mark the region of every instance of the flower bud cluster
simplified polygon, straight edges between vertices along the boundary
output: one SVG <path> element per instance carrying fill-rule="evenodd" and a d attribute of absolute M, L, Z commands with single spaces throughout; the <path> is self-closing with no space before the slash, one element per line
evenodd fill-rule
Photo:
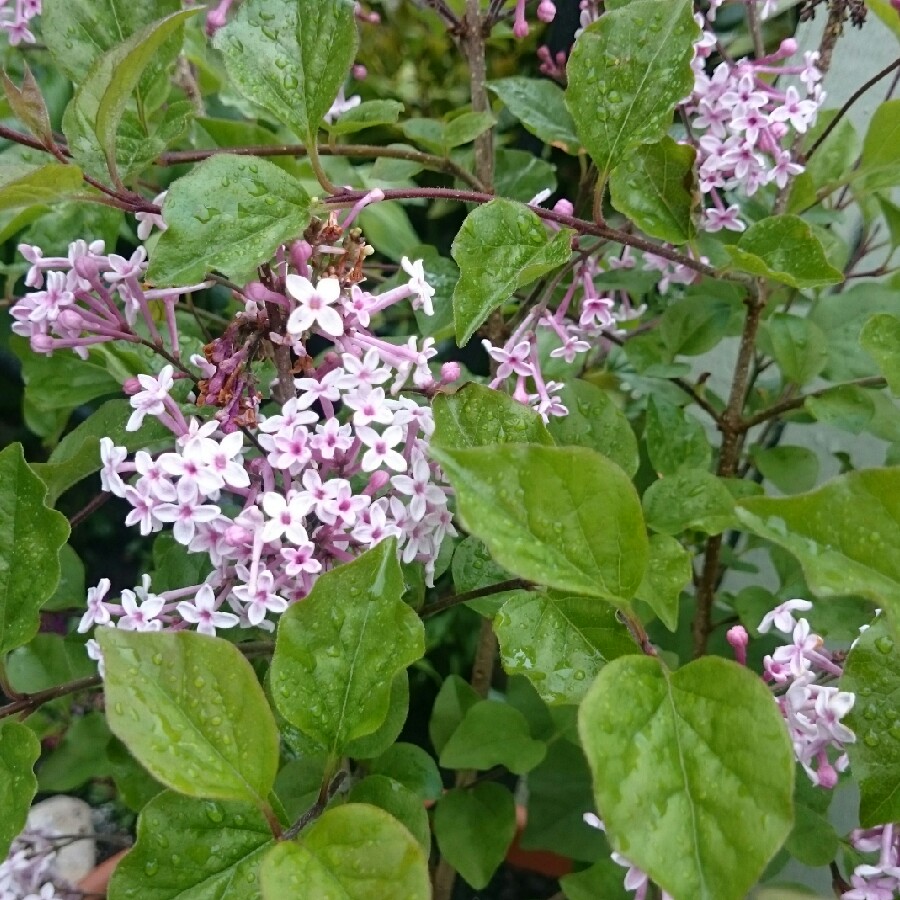
<path fill-rule="evenodd" d="M 855 694 L 821 683 L 824 679 L 838 679 L 844 671 L 824 648 L 823 639 L 812 631 L 806 618 L 795 619 L 794 611 L 808 611 L 813 604 L 803 599 L 793 599 L 784 602 L 765 615 L 758 629 L 763 634 L 773 629 L 791 637 L 790 641 L 764 658 L 764 678 L 780 691 L 777 702 L 788 726 L 796 757 L 814 784 L 829 789 L 836 785 L 839 774 L 850 764 L 844 746 L 856 741 L 855 734 L 841 721 L 854 706 Z"/>
<path fill-rule="evenodd" d="M 857 865 L 851 878 L 852 888 L 842 894 L 842 900 L 893 900 L 900 895 L 900 825 L 895 823 L 883 825 L 868 829 L 857 829 L 850 834 L 850 844 L 860 853 L 878 855 L 870 862 Z"/>
<path fill-rule="evenodd" d="M 125 522 L 148 536 L 170 526 L 175 542 L 207 558 L 211 572 L 202 583 L 155 594 L 146 575 L 142 585 L 111 601 L 107 579 L 91 589 L 79 632 L 99 624 L 134 630 L 194 627 L 207 635 L 234 626 L 272 628 L 271 618 L 308 594 L 320 573 L 351 559 L 389 537 L 396 537 L 402 561 L 424 563 L 429 584 L 444 536 L 455 534 L 448 505 L 449 490 L 427 452 L 434 425 L 430 406 L 420 402 L 460 376 L 459 366 L 447 363 L 436 378 L 429 365 L 436 352 L 432 338 L 393 343 L 376 335 L 370 326 L 383 310 L 403 300 L 431 315 L 433 290 L 426 281 L 422 262 L 404 259 L 398 285 L 377 295 L 361 288 L 363 262 L 370 252 L 358 229 L 348 227 L 358 208 L 341 224 L 334 218 L 310 226 L 304 239 L 280 250 L 274 263 L 260 270 L 264 277 L 242 289 L 243 308 L 220 336 L 188 365 L 166 365 L 155 375 L 141 375 L 125 386 L 133 409 L 126 430 L 138 430 L 149 415 L 174 433 L 174 445 L 154 454 L 140 449 L 133 456 L 108 438 L 101 440 L 102 487 L 132 505 Z M 171 392 L 179 379 L 194 381 L 197 405 L 219 407 L 215 417 L 203 422 L 181 406 Z M 258 364 L 274 357 L 278 376 L 270 386 L 257 384 Z M 310 340 L 330 345 L 315 359 L 308 348 Z"/>
<path fill-rule="evenodd" d="M 692 65 L 695 76 L 694 90 L 683 106 L 690 122 L 691 139 L 698 152 L 699 188 L 713 203 L 704 210 L 703 227 L 711 232 L 723 229 L 743 231 L 746 226 L 737 203 L 728 203 L 727 195 L 730 191 L 750 198 L 764 185 L 774 184 L 780 189 L 785 188 L 790 178 L 802 172 L 804 167 L 795 160 L 795 136 L 804 134 L 814 123 L 826 96 L 819 83 L 822 75 L 817 66 L 818 52 L 805 52 L 803 64 L 787 64 L 786 60 L 797 54 L 797 42 L 786 38 L 775 53 L 759 59 L 721 62 L 709 75 L 705 63 L 717 48 L 717 37 L 706 26 L 706 20 L 699 14 L 695 16 L 704 33 L 696 44 Z M 795 75 L 804 88 L 803 94 L 792 84 L 783 89 L 772 82 Z"/>

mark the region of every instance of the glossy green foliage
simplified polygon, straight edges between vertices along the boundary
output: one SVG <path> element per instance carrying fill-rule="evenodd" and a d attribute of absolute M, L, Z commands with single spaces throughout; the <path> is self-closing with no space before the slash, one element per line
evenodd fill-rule
<path fill-rule="evenodd" d="M 695 236 L 693 216 L 699 201 L 699 193 L 695 183 L 694 168 L 696 151 L 688 145 L 678 143 L 668 136 L 655 143 L 639 146 L 613 169 L 610 180 L 611 200 L 616 209 L 625 215 L 647 234 L 676 245 L 685 243 Z"/>
<path fill-rule="evenodd" d="M 21 444 L 11 444 L 0 453 L 0 537 L 0 653 L 4 654 L 26 643 L 37 633 L 40 622 L 40 608 L 56 589 L 60 576 L 59 552 L 69 536 L 69 527 L 64 516 L 45 505 L 46 487 L 26 463 Z"/>
<path fill-rule="evenodd" d="M 615 607 L 603 600 L 551 591 L 520 592 L 511 596 L 496 615 L 494 626 L 500 645 L 500 658 L 506 673 L 526 676 L 546 703 L 579 703 L 596 675 L 607 661 L 634 651 L 634 644 L 624 625 L 617 619 Z"/>
<path fill-rule="evenodd" d="M 267 111 L 305 140 L 314 142 L 320 123 L 332 104 L 352 64 L 358 43 L 353 3 L 348 0 L 298 0 L 288 3 L 277 0 L 247 0 L 228 24 L 216 34 L 215 45 L 223 55 L 229 76 L 245 97 Z"/>
<path fill-rule="evenodd" d="M 734 500 L 722 480 L 705 470 L 687 469 L 656 481 L 648 488 L 643 497 L 643 507 L 648 527 L 660 533 L 675 536 L 688 529 L 695 529 L 710 534 L 718 534 L 735 523 Z"/>
<path fill-rule="evenodd" d="M 855 732 L 857 740 L 848 746 L 852 770 L 860 785 L 860 821 L 865 828 L 900 820 L 900 730 L 897 725 L 897 712 L 900 707 L 900 638 L 896 622 L 882 617 L 874 622 L 859 638 L 849 655 L 839 687 L 854 694 L 855 702 L 845 724 Z"/>
<path fill-rule="evenodd" d="M 434 444 L 451 448 L 476 447 L 510 443 L 528 443 L 553 445 L 554 441 L 539 415 L 530 408 L 505 394 L 475 383 L 469 383 L 454 394 L 443 394 L 436 397 L 433 403 L 435 425 Z"/>
<path fill-rule="evenodd" d="M 811 493 L 784 498 L 750 497 L 738 503 L 736 514 L 745 528 L 789 550 L 800 561 L 811 589 L 821 597 L 855 595 L 867 597 L 899 614 L 900 607 L 900 469 L 889 468 L 858 471 L 836 478 Z"/>
<path fill-rule="evenodd" d="M 777 281 L 796 288 L 809 288 L 838 283 L 844 279 L 842 273 L 829 264 L 824 248 L 808 224 L 797 216 L 782 215 L 768 218 L 754 224 L 742 234 L 737 244 L 726 247 L 735 267 L 745 272 Z"/>
<path fill-rule="evenodd" d="M 441 854 L 476 891 L 485 887 L 502 861 L 513 838 L 516 826 L 515 806 L 512 795 L 501 785 L 483 781 L 469 788 L 447 791 L 436 804 L 433 822 L 435 835 Z"/>
<path fill-rule="evenodd" d="M 693 18 L 692 4 L 686 0 L 635 0 L 623 8 L 610 11 L 583 31 L 569 57 L 566 102 L 574 120 L 579 137 L 596 165 L 602 181 L 639 146 L 661 140 L 669 128 L 674 107 L 691 91 L 694 80 L 690 67 L 693 43 L 700 34 Z"/>
<path fill-rule="evenodd" d="M 516 290 L 529 284 L 539 277 L 561 266 L 569 259 L 572 231 L 565 229 L 550 233 L 535 213 L 524 205 L 505 200 L 494 200 L 470 212 L 453 242 L 452 255 L 460 269 L 460 278 L 453 295 L 454 318 L 457 343 L 461 346 L 468 342 L 492 311 L 508 301 Z"/>
<path fill-rule="evenodd" d="M 631 656 L 613 662 L 603 670 L 583 702 L 579 714 L 579 731 L 593 773 L 596 802 L 612 845 L 676 898 L 703 900 L 741 900 L 792 829 L 793 754 L 783 720 L 764 683 L 745 668 L 720 658 L 706 657 L 672 673 L 654 658 Z"/>
<path fill-rule="evenodd" d="M 202 800 L 164 792 L 151 801 L 142 811 L 138 821 L 137 841 L 134 847 L 117 866 L 109 888 L 109 900 L 204 900 L 214 897 L 218 900 L 258 900 L 261 896 L 259 885 L 259 865 L 266 852 L 275 842 L 265 819 L 259 811 L 245 802 Z"/>
<path fill-rule="evenodd" d="M 519 120 L 525 129 L 546 143 L 573 155 L 581 152 L 581 143 L 575 131 L 575 124 L 565 105 L 563 90 L 551 80 L 540 78 L 511 77 L 489 83 L 488 88 L 496 94 L 514 117 Z"/>
<path fill-rule="evenodd" d="M 598 596 L 621 604 L 631 598 L 638 588 L 646 566 L 647 539 L 637 495 L 628 477 L 614 464 L 593 451 L 583 448 L 544 447 L 532 444 L 511 444 L 502 446 L 455 450 L 431 448 L 457 493 L 458 511 L 466 528 L 486 543 L 497 561 L 515 575 L 559 590 Z"/>
<path fill-rule="evenodd" d="M 73 196 L 82 186 L 82 174 L 78 166 L 49 162 L 44 164 L 4 161 L 0 168 L 0 210 L 9 210 L 33 207 L 40 204 L 54 204 Z"/>
<path fill-rule="evenodd" d="M 321 576 L 304 602 L 293 606 L 281 617 L 270 676 L 273 696 L 279 712 L 315 745 L 337 759 L 352 741 L 374 733 L 385 721 L 389 710 L 391 680 L 425 653 L 422 622 L 402 600 L 404 586 L 393 540 L 386 540 L 354 561 Z"/>
<path fill-rule="evenodd" d="M 229 277 L 240 280 L 249 277 L 260 263 L 269 258 L 279 244 L 302 234 L 310 219 L 310 199 L 298 181 L 270 162 L 250 156 L 217 155 L 197 166 L 170 187 L 162 212 L 168 227 L 161 236 L 148 271 L 148 279 L 159 285 L 185 284 L 202 280 L 208 271 L 217 270 Z"/>
<path fill-rule="evenodd" d="M 675 631 L 678 623 L 678 613 L 681 591 L 687 588 L 692 579 L 691 555 L 679 541 L 667 534 L 656 534 L 650 537 L 650 549 L 647 567 L 643 580 L 637 592 L 636 597 L 646 603 L 670 631 Z"/>
<path fill-rule="evenodd" d="M 163 633 L 100 629 L 97 636 L 105 659 L 106 712 L 111 729 L 155 778 L 172 789 L 196 798 L 241 801 L 263 807 L 274 782 L 278 761 L 278 733 L 273 716 L 252 667 L 236 647 L 226 641 L 187 631 Z"/>
<path fill-rule="evenodd" d="M 658 401 L 651 396 L 648 403 L 644 437 L 650 461 L 657 473 L 663 476 L 673 475 L 682 469 L 704 469 L 710 464 L 711 450 L 707 436 L 698 419 L 679 407 L 662 400 Z"/>
<path fill-rule="evenodd" d="M 860 334 L 860 344 L 874 358 L 885 377 L 894 395 L 900 395 L 900 317 L 888 314 L 877 314 L 867 321 Z"/>
<path fill-rule="evenodd" d="M 350 803 L 328 811 L 300 835 L 299 840 L 280 843 L 266 856 L 261 873 L 263 900 L 282 900 L 289 897 L 293 900 L 374 900 L 385 897 L 402 897 L 408 900 L 429 900 L 430 891 L 427 862 L 420 846 L 406 828 L 385 811 L 364 803 Z"/>
<path fill-rule="evenodd" d="M 23 828 L 28 811 L 37 789 L 33 768 L 40 754 L 40 743 L 32 730 L 19 722 L 7 720 L 0 724 L 0 852 L 6 853 L 11 843 Z"/>

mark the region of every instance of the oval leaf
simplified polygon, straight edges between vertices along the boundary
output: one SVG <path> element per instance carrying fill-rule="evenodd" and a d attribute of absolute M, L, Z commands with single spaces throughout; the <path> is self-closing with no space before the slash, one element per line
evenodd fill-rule
<path fill-rule="evenodd" d="M 427 862 L 419 845 L 407 829 L 386 812 L 368 804 L 351 803 L 327 811 L 295 842 L 284 842 L 275 847 L 264 860 L 261 871 L 262 893 L 265 900 L 369 900 L 376 898 L 401 897 L 405 900 L 428 900 L 431 896 Z"/>
<path fill-rule="evenodd" d="M 228 800 L 243 800 L 263 806 L 276 778 L 279 749 L 278 731 L 264 694 L 251 665 L 232 643 L 193 632 L 133 632 L 104 628 L 97 632 L 105 663 L 106 712 L 111 729 L 156 779 L 174 790 L 195 797 Z"/>
<path fill-rule="evenodd" d="M 515 291 L 567 262 L 571 253 L 571 229 L 562 229 L 552 236 L 536 214 L 523 204 L 498 199 L 479 207 L 469 214 L 453 242 L 451 253 L 460 268 L 460 277 L 453 295 L 454 319 L 458 346 L 467 343 L 493 310 L 510 300 Z"/>
<path fill-rule="evenodd" d="M 583 702 L 579 713 L 579 732 L 593 774 L 596 803 L 613 846 L 678 900 L 742 900 L 791 830 L 794 759 L 787 729 L 767 687 L 747 669 L 720 658 L 706 657 L 670 673 L 656 659 L 632 656 L 613 661 L 602 671 Z"/>
<path fill-rule="evenodd" d="M 574 155 L 581 152 L 581 144 L 575 130 L 575 124 L 565 104 L 563 90 L 551 80 L 520 77 L 511 77 L 488 83 L 488 88 L 499 97 L 512 115 L 521 122 L 525 129 L 546 143 Z"/>
<path fill-rule="evenodd" d="M 37 789 L 37 782 L 32 768 L 40 755 L 40 743 L 31 728 L 16 721 L 6 720 L 0 726 L 0 850 L 5 856 L 12 842 L 24 827 L 27 815 Z"/>
<path fill-rule="evenodd" d="M 431 448 L 457 493 L 458 511 L 467 529 L 486 543 L 498 563 L 519 577 L 565 591 L 597 596 L 622 604 L 633 596 L 642 579 L 647 560 L 648 544 L 638 497 L 630 480 L 620 468 L 600 455 L 585 448 L 563 448 L 521 444 L 465 449 Z"/>
<path fill-rule="evenodd" d="M 64 516 L 44 505 L 46 489 L 43 483 L 26 464 L 21 444 L 12 444 L 0 452 L 0 549 L 0 656 L 26 643 L 39 632 L 41 606 L 54 592 L 60 578 L 59 554 L 69 535 L 69 526 Z"/>
<path fill-rule="evenodd" d="M 310 200 L 301 183 L 272 163 L 251 156 L 241 157 L 225 154 L 214 156 L 193 168 L 191 172 L 170 185 L 162 213 L 168 227 L 160 236 L 147 273 L 149 281 L 162 286 L 188 284 L 202 279 L 208 271 L 215 269 L 241 283 L 253 274 L 256 266 L 268 259 L 279 245 L 302 234 L 310 220 Z"/>
<path fill-rule="evenodd" d="M 258 870 L 265 852 L 275 841 L 263 815 L 251 805 L 238 802 L 202 801 L 165 792 L 150 801 L 141 812 L 138 820 L 136 845 L 117 865 L 110 884 L 110 897 L 116 900 L 209 900 L 258 900 L 261 896 L 258 880 Z"/>
<path fill-rule="evenodd" d="M 335 758 L 352 741 L 376 731 L 388 715 L 392 679 L 424 654 L 424 629 L 418 616 L 401 600 L 405 585 L 396 555 L 396 542 L 391 538 L 356 559 L 321 576 L 307 598 L 291 607 L 281 618 L 270 674 L 272 693 L 280 714 Z"/>
<path fill-rule="evenodd" d="M 570 56 L 567 67 L 568 85 L 565 98 L 582 142 L 599 170 L 601 181 L 638 146 L 663 138 L 671 123 L 674 107 L 690 93 L 694 84 L 694 76 L 690 66 L 694 42 L 701 35 L 693 17 L 693 4 L 687 0 L 633 0 L 626 7 L 607 12 L 580 35 Z"/>

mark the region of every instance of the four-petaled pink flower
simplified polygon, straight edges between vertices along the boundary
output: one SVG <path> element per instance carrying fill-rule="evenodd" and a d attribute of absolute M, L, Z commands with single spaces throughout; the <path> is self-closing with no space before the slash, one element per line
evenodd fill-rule
<path fill-rule="evenodd" d="M 288 333 L 296 338 L 316 325 L 326 334 L 332 337 L 338 337 L 344 334 L 344 326 L 340 314 L 333 307 L 340 297 L 341 289 L 339 281 L 335 278 L 321 278 L 315 286 L 305 277 L 290 273 L 285 280 L 287 293 L 299 304 L 289 317 L 287 324 Z"/>

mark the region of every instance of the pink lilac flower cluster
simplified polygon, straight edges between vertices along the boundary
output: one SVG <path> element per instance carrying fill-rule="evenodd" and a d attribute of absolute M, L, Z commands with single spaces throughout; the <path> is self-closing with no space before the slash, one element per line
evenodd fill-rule
<path fill-rule="evenodd" d="M 0 864 L 0 900 L 72 900 L 83 895 L 61 880 L 54 870 L 54 865 L 60 840 L 56 834 L 37 829 L 26 828 L 15 838 L 5 859 Z"/>
<path fill-rule="evenodd" d="M 11 0 L 0 0 L 0 29 L 7 32 L 8 38 L 11 45 L 16 46 L 22 43 L 35 43 L 37 39 L 30 29 L 29 24 L 33 18 L 41 14 L 42 0 Z"/>
<path fill-rule="evenodd" d="M 621 854 L 613 851 L 610 858 L 617 864 L 627 869 L 623 884 L 624 888 L 629 891 L 635 891 L 634 900 L 646 900 L 650 886 L 650 879 L 646 873 Z M 586 824 L 605 832 L 605 824 L 595 813 L 585 813 L 582 818 Z M 660 900 L 674 900 L 667 892 L 661 891 Z"/>
<path fill-rule="evenodd" d="M 886 824 L 875 828 L 854 830 L 850 836 L 850 843 L 858 852 L 868 854 L 877 854 L 877 858 L 871 862 L 857 865 L 851 878 L 852 888 L 842 894 L 842 900 L 893 900 L 900 895 L 900 824 Z"/>
<path fill-rule="evenodd" d="M 763 658 L 764 679 L 770 682 L 777 695 L 776 700 L 788 727 L 795 754 L 813 784 L 830 790 L 837 784 L 839 772 L 844 772 L 849 764 L 845 746 L 856 741 L 855 735 L 842 721 L 854 705 L 855 695 L 821 681 L 839 679 L 844 670 L 825 649 L 823 639 L 812 631 L 806 618 L 795 618 L 794 612 L 806 612 L 813 606 L 808 600 L 792 599 L 780 604 L 764 616 L 758 628 L 760 633 L 767 633 L 773 629 L 790 637 L 790 641 Z M 726 636 L 735 649 L 738 661 L 745 664 L 748 635 L 743 626 L 734 626 Z"/>
<path fill-rule="evenodd" d="M 170 362 L 155 374 L 142 374 L 124 384 L 133 410 L 125 429 L 139 431 L 148 415 L 168 427 L 175 439 L 160 452 L 129 452 L 106 437 L 101 441 L 102 489 L 125 499 L 132 508 L 125 521 L 148 536 L 170 525 L 175 542 L 208 558 L 212 571 L 202 583 L 155 593 L 149 578 L 112 601 L 108 579 L 91 588 L 79 632 L 99 624 L 134 630 L 193 627 L 206 634 L 238 626 L 272 629 L 271 618 L 308 594 L 320 573 L 353 558 L 387 538 L 396 537 L 402 561 L 423 563 L 430 584 L 443 537 L 455 534 L 442 472 L 428 458 L 428 443 L 435 424 L 426 399 L 460 376 L 459 364 L 447 363 L 434 375 L 429 363 L 436 354 L 433 338 L 394 343 L 376 336 L 371 325 L 383 310 L 404 300 L 432 315 L 434 290 L 427 284 L 422 262 L 403 258 L 399 284 L 376 295 L 362 288 L 364 259 L 373 251 L 350 223 L 371 195 L 340 224 L 334 216 L 309 228 L 305 238 L 281 248 L 261 281 L 249 283 L 238 296 L 244 305 L 221 336 L 184 364 L 178 352 L 178 291 L 153 294 L 165 302 L 168 341 L 158 332 L 139 278 L 146 256 L 141 246 L 130 261 L 103 255 L 101 245 L 78 243 L 66 258 L 45 259 L 37 248 L 27 247 L 30 285 L 46 279 L 48 290 L 27 294 L 13 309 L 17 327 L 41 353 L 65 346 L 84 353 L 95 340 L 135 340 L 167 352 Z M 255 364 L 286 353 L 288 370 L 275 379 L 267 404 L 268 385 L 258 385 Z M 194 389 L 187 399 L 219 409 L 207 422 L 195 417 L 172 394 L 179 382 Z M 314 359 L 306 347 L 311 338 L 331 345 Z"/>
<path fill-rule="evenodd" d="M 822 76 L 817 66 L 818 52 L 805 52 L 803 64 L 785 64 L 786 60 L 798 53 L 795 39 L 785 39 L 774 54 L 755 60 L 723 61 L 708 75 L 705 63 L 717 48 L 716 35 L 706 27 L 706 21 L 699 13 L 696 18 L 703 31 L 702 39 L 696 43 L 692 65 L 695 75 L 694 90 L 683 106 L 690 123 L 690 138 L 698 150 L 699 188 L 713 203 L 704 210 L 703 227 L 711 232 L 723 229 L 742 231 L 746 228 L 739 205 L 730 201 L 736 193 L 749 197 L 769 183 L 784 189 L 789 179 L 803 171 L 791 149 L 795 135 L 805 133 L 815 123 L 818 112 L 826 96 L 819 83 Z M 792 84 L 783 89 L 773 84 L 773 80 L 795 75 L 805 88 L 803 94 Z"/>

